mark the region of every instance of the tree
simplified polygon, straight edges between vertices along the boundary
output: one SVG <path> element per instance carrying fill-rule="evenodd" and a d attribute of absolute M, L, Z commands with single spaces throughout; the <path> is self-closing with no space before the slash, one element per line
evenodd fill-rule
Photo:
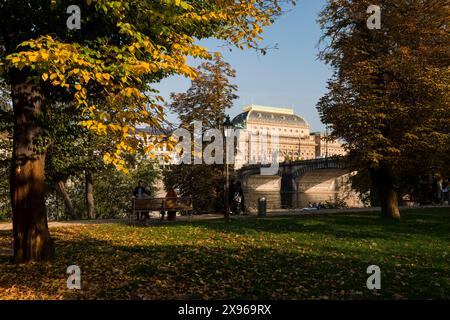
<path fill-rule="evenodd" d="M 198 76 L 192 81 L 189 89 L 184 93 L 171 93 L 171 102 L 169 106 L 172 111 L 177 114 L 183 127 L 188 128 L 192 126 L 194 121 L 200 121 L 204 130 L 211 128 L 219 128 L 222 124 L 225 118 L 225 110 L 232 107 L 234 100 L 239 97 L 234 93 L 237 92 L 237 86 L 229 83 L 229 78 L 234 78 L 236 74 L 235 70 L 227 63 L 223 61 L 220 55 L 216 53 L 213 62 L 204 62 L 196 71 Z"/>
<path fill-rule="evenodd" d="M 418 157 L 430 160 L 438 158 L 447 159 L 450 127 L 449 89 L 450 83 L 450 60 L 448 23 L 450 16 L 448 1 L 442 0 L 423 1 L 412 0 L 379 1 L 382 19 L 381 29 L 369 29 L 367 25 L 369 1 L 338 0 L 329 2 L 320 15 L 320 22 L 324 32 L 326 47 L 321 53 L 321 58 L 333 67 L 335 72 L 328 84 L 328 91 L 317 105 L 323 122 L 331 124 L 334 137 L 343 138 L 354 157 L 359 160 L 360 166 L 367 169 L 380 200 L 383 216 L 394 219 L 400 219 L 395 181 L 395 176 L 401 168 L 416 166 Z"/>
<path fill-rule="evenodd" d="M 12 110 L 10 94 L 8 87 L 4 81 L 0 78 L 0 219 L 10 213 L 10 202 L 8 188 L 9 190 L 9 173 L 11 150 L 12 145 L 11 140 L 12 127 L 11 123 L 12 115 Z"/>
<path fill-rule="evenodd" d="M 47 146 L 46 173 L 45 180 L 47 188 L 47 196 L 56 189 L 61 195 L 64 201 L 65 214 L 72 219 L 79 219 L 81 216 L 81 212 L 77 212 L 70 196 L 65 187 L 65 182 L 71 177 L 82 175 L 86 169 L 93 170 L 99 169 L 100 166 L 99 159 L 94 158 L 91 151 L 99 145 L 92 143 L 94 134 L 87 129 L 78 124 L 84 119 L 72 104 L 56 105 L 47 106 L 44 119 L 42 125 Z"/>
<path fill-rule="evenodd" d="M 124 154 L 131 152 L 143 146 L 137 138 L 135 127 L 142 123 L 158 127 L 163 114 L 163 107 L 149 84 L 173 73 L 195 78 L 195 71 L 186 64 L 186 56 L 210 58 L 209 52 L 195 43 L 194 39 L 213 37 L 225 40 L 241 48 L 256 47 L 264 26 L 269 26 L 274 18 L 283 12 L 278 0 L 256 0 L 251 2 L 230 0 L 193 1 L 173 0 L 142 1 L 138 0 L 87 0 L 79 5 L 81 16 L 81 30 L 67 28 L 67 8 L 72 5 L 72 1 L 7 0 L 0 3 L 0 78 L 4 78 L 11 89 L 14 113 L 14 127 L 12 165 L 10 183 L 13 213 L 14 262 L 24 262 L 50 259 L 53 251 L 47 224 L 44 196 L 46 141 L 42 139 L 43 130 L 40 120 L 47 106 L 56 101 L 64 102 L 72 101 L 81 113 L 90 117 L 81 124 L 98 134 L 108 134 L 117 142 L 115 151 L 104 155 L 105 162 L 113 164 L 120 170 L 125 170 Z"/>
<path fill-rule="evenodd" d="M 227 63 L 222 60 L 220 55 L 216 54 L 213 62 L 204 62 L 197 70 L 198 77 L 192 81 L 191 86 L 185 93 L 171 93 L 170 109 L 177 114 L 183 127 L 193 132 L 193 125 L 194 121 L 202 122 L 202 135 L 208 128 L 220 129 L 225 119 L 225 110 L 232 107 L 234 100 L 239 97 L 234 93 L 238 90 L 236 85 L 230 83 L 229 79 L 236 76 L 235 70 Z M 193 199 L 194 210 L 200 213 L 222 209 L 224 204 L 222 190 L 225 183 L 223 166 L 216 164 L 184 164 L 173 165 L 165 173 L 165 186 L 178 186 L 183 195 L 191 195 Z M 206 142 L 202 146 L 203 151 Z"/>

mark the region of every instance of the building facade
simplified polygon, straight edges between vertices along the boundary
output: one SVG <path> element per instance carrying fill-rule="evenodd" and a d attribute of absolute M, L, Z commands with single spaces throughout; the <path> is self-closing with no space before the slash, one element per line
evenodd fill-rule
<path fill-rule="evenodd" d="M 243 129 L 238 138 L 238 156 L 236 157 L 235 164 L 236 170 L 246 164 L 269 163 L 273 161 L 274 152 L 277 151 L 277 162 L 282 162 L 290 160 L 305 160 L 325 157 L 328 151 L 328 156 L 337 155 L 344 155 L 345 151 L 341 143 L 337 141 L 329 142 L 323 139 L 325 135 L 316 133 L 311 135 L 310 126 L 304 118 L 295 114 L 293 109 L 289 108 L 279 108 L 251 105 L 244 108 L 243 112 L 235 117 L 232 122 L 235 129 Z M 275 146 L 271 139 L 273 135 L 278 135 L 278 144 Z M 263 143 L 265 147 L 260 147 Z"/>
<path fill-rule="evenodd" d="M 331 141 L 327 139 L 327 135 L 321 132 L 314 132 L 310 135 L 314 137 L 316 145 L 316 158 L 322 158 L 336 156 L 342 156 L 347 153 L 343 147 L 343 142 L 338 140 L 331 140 Z"/>

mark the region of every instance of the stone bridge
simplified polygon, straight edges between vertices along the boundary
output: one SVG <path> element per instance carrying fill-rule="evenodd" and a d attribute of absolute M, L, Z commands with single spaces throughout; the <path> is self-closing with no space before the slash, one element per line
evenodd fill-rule
<path fill-rule="evenodd" d="M 261 175 L 261 165 L 251 165 L 245 166 L 237 171 L 237 178 L 242 182 L 246 205 L 251 211 L 257 208 L 257 202 L 258 198 L 264 196 L 267 200 L 267 205 L 269 209 L 292 208 L 301 208 L 306 207 L 309 203 L 330 202 L 334 203 L 343 202 L 349 207 L 363 207 L 359 199 L 357 193 L 352 190 L 349 178 L 356 173 L 352 167 L 351 161 L 346 157 L 334 157 L 330 158 L 296 161 L 285 163 L 280 163 L 278 171 L 275 175 Z"/>

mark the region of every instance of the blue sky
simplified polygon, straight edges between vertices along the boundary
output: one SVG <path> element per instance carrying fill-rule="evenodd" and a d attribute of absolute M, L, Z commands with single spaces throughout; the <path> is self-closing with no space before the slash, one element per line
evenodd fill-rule
<path fill-rule="evenodd" d="M 324 126 L 320 121 L 318 113 L 315 106 L 318 100 L 326 91 L 326 83 L 331 75 L 331 69 L 316 58 L 319 51 L 317 45 L 322 32 L 316 22 L 318 14 L 325 4 L 326 0 L 300 0 L 295 8 L 286 15 L 277 20 L 275 24 L 264 32 L 264 44 L 270 46 L 278 44 L 278 49 L 269 51 L 267 55 L 263 56 L 251 50 L 242 51 L 234 48 L 231 53 L 227 48 L 219 47 L 224 44 L 214 40 L 200 41 L 202 45 L 213 51 L 221 52 L 225 60 L 236 69 L 237 75 L 233 82 L 238 85 L 240 98 L 234 102 L 234 106 L 226 112 L 233 117 L 242 111 L 243 107 L 249 104 L 254 104 L 278 107 L 292 107 L 298 115 L 304 116 L 310 124 L 313 131 L 324 130 Z M 180 76 L 176 76 L 164 80 L 156 86 L 164 98 L 169 99 L 170 92 L 184 92 L 190 87 L 190 80 Z M 167 120 L 176 122 L 176 115 L 169 115 Z M 199 63 L 193 61 L 193 66 Z"/>

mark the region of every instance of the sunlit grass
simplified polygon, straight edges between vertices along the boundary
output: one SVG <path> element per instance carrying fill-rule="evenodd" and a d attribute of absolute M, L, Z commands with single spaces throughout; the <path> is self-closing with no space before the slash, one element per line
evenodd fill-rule
<path fill-rule="evenodd" d="M 450 209 L 444 208 L 405 211 L 401 222 L 384 221 L 374 214 L 356 214 L 315 217 L 286 217 L 259 219 L 255 218 L 234 219 L 229 222 L 214 220 L 191 223 L 184 222 L 135 227 L 119 224 L 51 229 L 56 242 L 57 255 L 53 262 L 28 266 L 17 266 L 9 264 L 6 256 L 0 256 L 0 298 L 52 298 L 189 299 L 309 299 L 450 298 L 449 270 Z M 66 267 L 72 264 L 80 266 L 82 273 L 82 291 L 66 290 Z M 381 268 L 381 290 L 371 291 L 366 288 L 366 268 L 373 263 Z M 4 246 L 11 243 L 10 231 L 0 234 L 0 243 Z"/>

